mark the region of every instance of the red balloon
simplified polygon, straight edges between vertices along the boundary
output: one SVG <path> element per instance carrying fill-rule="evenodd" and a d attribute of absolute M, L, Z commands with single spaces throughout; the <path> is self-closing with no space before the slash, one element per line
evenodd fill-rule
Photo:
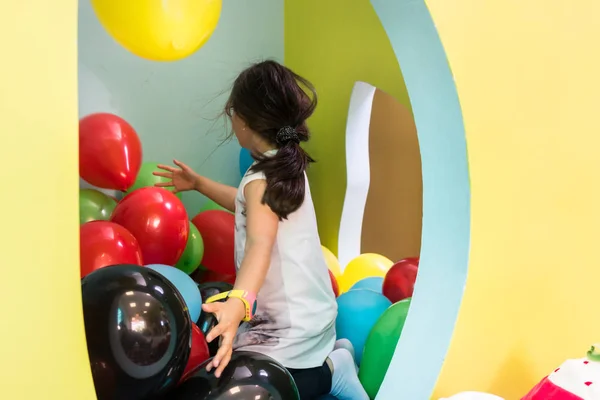
<path fill-rule="evenodd" d="M 205 338 L 203 334 L 199 328 L 196 324 L 192 323 L 191 350 L 190 355 L 180 382 L 182 382 L 186 379 L 188 374 L 196 369 L 196 368 L 210 357 L 208 345 Z"/>
<path fill-rule="evenodd" d="M 141 248 L 145 264 L 161 264 L 175 266 L 186 246 L 189 230 L 189 223 L 187 213 L 182 202 L 170 191 L 155 187 L 145 187 L 135 190 L 126 196 L 118 203 L 113 212 L 111 220 L 127 228 L 137 239 Z"/>
<path fill-rule="evenodd" d="M 392 266 L 385 276 L 383 284 L 383 294 L 393 303 L 394 303 L 413 296 L 414 287 L 418 271 L 419 259 L 417 258 L 408 258 L 398 262 Z"/>
<path fill-rule="evenodd" d="M 337 280 L 333 274 L 330 270 L 328 270 L 332 286 L 332 288 L 336 298 L 339 296 L 339 286 Z"/>
<path fill-rule="evenodd" d="M 204 244 L 204 253 L 202 261 L 202 265 L 208 269 L 219 274 L 229 276 L 235 276 L 234 245 L 235 218 L 233 214 L 222 210 L 209 210 L 200 213 L 192 219 L 192 223 L 196 226 L 202 237 Z"/>
<path fill-rule="evenodd" d="M 95 270 L 108 266 L 120 264 L 126 264 L 143 265 L 142 258 L 142 253 L 137 240 L 127 229 L 115 223 L 107 221 L 91 221 L 80 226 L 80 270 L 82 278 Z"/>
<path fill-rule="evenodd" d="M 139 137 L 131 125 L 126 121 L 115 115 L 107 113 L 96 113 L 82 118 L 79 123 L 79 164 L 80 176 L 89 183 L 101 188 L 120 190 L 124 191 L 133 185 L 141 166 L 142 156 L 142 147 Z"/>
<path fill-rule="evenodd" d="M 198 283 L 217 282 L 223 282 L 228 283 L 234 286 L 236 277 L 235 275 L 226 275 L 220 274 L 210 270 L 200 270 L 195 273 L 191 275 L 192 279 Z"/>

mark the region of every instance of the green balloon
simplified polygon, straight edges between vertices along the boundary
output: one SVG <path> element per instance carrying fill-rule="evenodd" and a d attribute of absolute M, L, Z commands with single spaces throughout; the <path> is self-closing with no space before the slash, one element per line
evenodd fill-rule
<path fill-rule="evenodd" d="M 359 371 L 359 378 L 370 398 L 375 399 L 387 372 L 390 363 L 392 359 L 406 319 L 410 305 L 410 298 L 401 301 L 394 304 L 383 313 L 372 329 L 366 341 Z"/>
<path fill-rule="evenodd" d="M 219 210 L 226 211 L 231 213 L 232 212 L 223 207 L 217 204 L 217 203 L 210 199 L 208 199 L 201 208 L 199 212 L 200 213 L 205 211 L 214 210 Z"/>
<path fill-rule="evenodd" d="M 189 223 L 189 231 L 187 243 L 184 251 L 176 265 L 177 268 L 189 275 L 195 271 L 199 266 L 204 254 L 204 246 L 202 237 L 200 233 L 193 223 Z"/>
<path fill-rule="evenodd" d="M 91 221 L 100 220 L 109 220 L 114 209 L 117 203 L 115 199 L 97 190 L 87 188 L 89 189 L 80 189 L 79 196 L 79 207 L 80 225 Z"/>
<path fill-rule="evenodd" d="M 143 162 L 133 185 L 126 191 L 127 195 L 137 189 L 145 187 L 151 187 L 158 183 L 165 183 L 171 181 L 167 178 L 161 177 L 153 175 L 154 172 L 161 172 L 162 170 L 158 168 L 158 164 L 153 162 Z M 172 187 L 166 187 L 167 190 L 172 191 L 175 189 Z M 177 193 L 176 196 L 181 199 L 181 193 Z"/>

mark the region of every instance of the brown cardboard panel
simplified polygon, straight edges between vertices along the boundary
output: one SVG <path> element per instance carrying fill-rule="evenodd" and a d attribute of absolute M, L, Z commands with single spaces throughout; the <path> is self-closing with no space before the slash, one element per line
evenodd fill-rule
<path fill-rule="evenodd" d="M 361 253 L 379 253 L 395 261 L 408 257 L 420 256 L 422 221 L 422 181 L 421 160 L 416 128 L 412 113 L 392 96 L 377 89 L 374 98 L 370 124 L 369 139 L 370 183 L 362 226 Z"/>

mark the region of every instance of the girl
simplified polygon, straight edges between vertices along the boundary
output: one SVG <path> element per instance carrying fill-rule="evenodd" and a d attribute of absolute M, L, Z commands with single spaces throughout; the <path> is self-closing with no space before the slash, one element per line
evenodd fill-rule
<path fill-rule="evenodd" d="M 306 122 L 316 107 L 316 93 L 310 83 L 277 62 L 265 60 L 244 70 L 235 81 L 224 111 L 231 120 L 233 133 L 242 147 L 250 150 L 256 160 L 237 188 L 221 184 L 199 175 L 179 161 L 173 161 L 178 168 L 161 165 L 163 171 L 154 174 L 171 179 L 159 186 L 173 187 L 176 192 L 196 190 L 235 214 L 235 254 L 237 273 L 234 289 L 226 302 L 204 304 L 203 310 L 215 314 L 219 322 L 207 336 L 208 342 L 221 337 L 220 349 L 207 369 L 216 368 L 215 374 L 218 378 L 229 361 L 233 350 L 247 350 L 261 353 L 273 358 L 286 367 L 295 379 L 302 400 L 315 399 L 328 392 L 342 400 L 369 399 L 358 379 L 351 344 L 347 341 L 336 341 L 335 324 L 337 309 L 319 239 L 315 214 L 305 170 L 313 160 L 299 145 L 310 138 Z M 303 87 L 313 95 L 308 96 Z M 253 304 L 257 310 L 253 316 Z"/>

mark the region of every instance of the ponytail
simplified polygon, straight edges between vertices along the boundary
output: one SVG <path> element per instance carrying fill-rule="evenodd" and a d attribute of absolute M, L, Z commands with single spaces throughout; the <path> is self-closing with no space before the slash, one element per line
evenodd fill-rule
<path fill-rule="evenodd" d="M 277 149 L 277 153 L 270 155 L 252 155 L 256 162 L 250 169 L 254 172 L 263 172 L 266 178 L 267 185 L 262 202 L 268 205 L 280 220 L 287 219 L 290 214 L 299 209 L 305 200 L 306 184 L 305 172 L 309 164 L 315 161 L 304 150 L 299 143 L 309 141 L 310 134 L 306 121 L 313 113 L 317 104 L 317 94 L 311 83 L 276 61 L 264 61 L 253 65 L 242 72 L 236 79 L 224 110 L 225 114 L 233 119 L 233 113 L 244 121 L 249 129 Z"/>
<path fill-rule="evenodd" d="M 306 181 L 305 172 L 309 164 L 315 162 L 300 145 L 300 139 L 309 136 L 296 133 L 296 129 L 288 126 L 279 130 L 277 134 L 277 143 L 281 146 L 274 155 L 265 155 L 253 156 L 257 162 L 250 168 L 254 172 L 263 172 L 266 178 L 267 186 L 262 200 L 263 204 L 267 204 L 280 220 L 286 219 L 290 214 L 299 209 L 304 201 L 306 188 Z"/>

